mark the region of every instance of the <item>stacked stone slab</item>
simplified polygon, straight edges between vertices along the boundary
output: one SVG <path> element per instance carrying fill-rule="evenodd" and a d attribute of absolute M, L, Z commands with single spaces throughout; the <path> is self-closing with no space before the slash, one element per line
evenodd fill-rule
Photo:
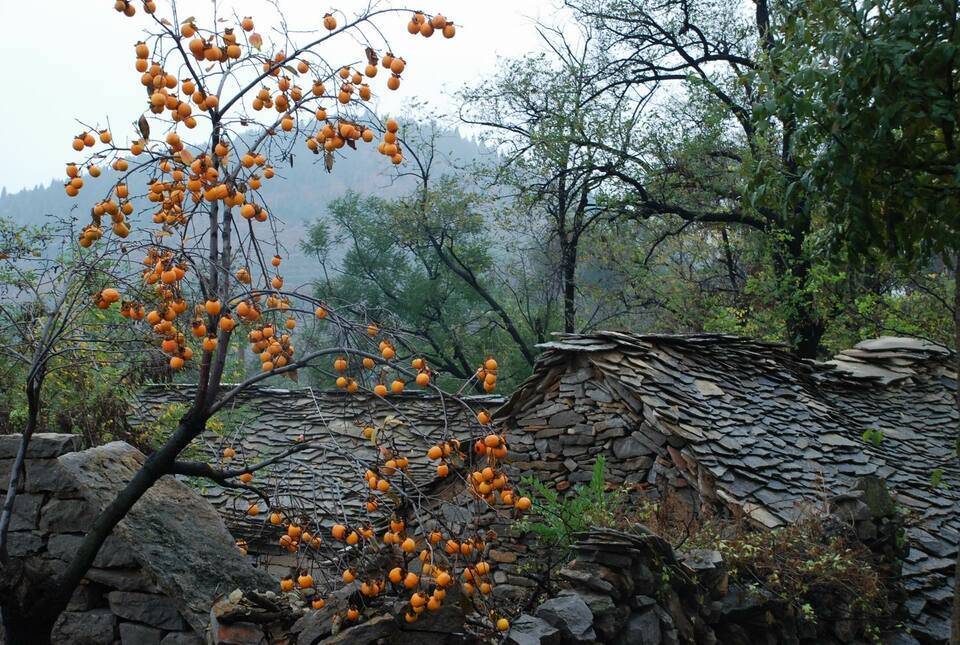
<path fill-rule="evenodd" d="M 234 589 L 272 588 L 276 581 L 250 566 L 238 551 L 217 512 L 191 489 L 167 476 L 159 481 L 137 504 L 103 545 L 94 563 L 53 630 L 53 642 L 60 644 L 199 645 L 206 630 L 213 599 Z M 144 456 L 136 449 L 120 441 L 81 452 L 78 436 L 40 433 L 33 436 L 26 456 L 24 489 L 17 496 L 9 541 L 11 558 L 30 560 L 30 565 L 54 575 L 67 565 L 94 519 L 143 462 Z M 0 486 L 6 487 L 21 435 L 0 435 Z"/>
<path fill-rule="evenodd" d="M 860 477 L 875 476 L 885 480 L 900 508 L 911 512 L 910 549 L 903 563 L 904 583 L 910 595 L 910 627 L 931 643 L 947 639 L 957 545 L 960 540 L 960 470 L 956 468 L 957 378 L 953 353 L 938 345 L 910 338 L 882 338 L 861 343 L 825 364 L 799 359 L 781 345 L 716 334 L 677 336 L 601 332 L 589 335 L 563 335 L 545 345 L 532 374 L 495 415 L 511 439 L 518 475 L 531 474 L 561 491 L 589 480 L 597 455 L 605 455 L 609 482 L 644 485 L 669 495 L 674 512 L 721 514 L 770 530 L 795 520 L 832 493 L 849 489 Z"/>

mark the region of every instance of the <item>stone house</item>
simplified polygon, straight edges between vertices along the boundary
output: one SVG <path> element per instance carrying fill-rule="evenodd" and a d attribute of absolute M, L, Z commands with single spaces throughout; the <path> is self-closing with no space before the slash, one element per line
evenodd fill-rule
<path fill-rule="evenodd" d="M 908 512 L 909 551 L 902 568 L 911 632 L 925 642 L 945 642 L 948 633 L 960 520 L 960 471 L 956 464 L 957 413 L 955 407 L 957 380 L 953 354 L 941 346 L 914 339 L 885 337 L 864 342 L 825 363 L 798 359 L 780 345 L 722 335 L 667 336 L 604 332 L 588 335 L 563 335 L 544 345 L 533 372 L 495 415 L 510 437 L 520 473 L 533 474 L 562 491 L 589 479 L 597 455 L 606 456 L 609 482 L 649 486 L 682 501 L 689 514 L 719 514 L 770 530 L 786 524 L 832 495 L 850 489 L 858 478 L 875 475 L 885 480 L 899 508 Z"/>
<path fill-rule="evenodd" d="M 166 476 L 152 486 L 114 530 L 53 630 L 53 642 L 68 645 L 198 645 L 205 642 L 213 601 L 237 588 L 245 590 L 272 589 L 276 582 L 265 573 L 254 568 L 243 558 L 217 511 L 189 487 Z M 142 464 L 144 455 L 124 442 L 114 442 L 80 452 L 79 436 L 39 433 L 33 436 L 27 453 L 25 488 L 16 498 L 10 536 L 10 557 L 29 561 L 30 566 L 51 576 L 64 567 L 97 514 L 105 507 Z M 7 485 L 13 460 L 19 447 L 20 435 L 0 435 L 0 489 Z"/>

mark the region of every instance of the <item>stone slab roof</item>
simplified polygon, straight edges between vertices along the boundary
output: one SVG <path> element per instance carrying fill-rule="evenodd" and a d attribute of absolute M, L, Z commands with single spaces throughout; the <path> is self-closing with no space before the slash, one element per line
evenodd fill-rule
<path fill-rule="evenodd" d="M 954 563 L 960 535 L 960 472 L 955 454 L 958 420 L 954 399 L 957 386 L 952 353 L 941 346 L 915 339 L 886 337 L 863 342 L 823 364 L 796 358 L 784 346 L 725 335 L 637 335 L 602 331 L 592 335 L 562 335 L 540 346 L 543 351 L 532 374 L 495 415 L 509 425 L 542 427 L 524 417 L 538 412 L 548 394 L 562 388 L 561 378 L 587 364 L 591 379 L 600 379 L 621 403 L 625 417 L 642 420 L 633 435 L 678 465 L 685 478 L 703 494 L 739 511 L 759 525 L 773 529 L 797 517 L 811 503 L 848 489 L 859 476 L 875 474 L 886 479 L 899 505 L 911 512 L 911 551 L 903 567 L 907 588 L 913 595 L 909 606 L 917 627 L 935 641 L 947 633 Z"/>
<path fill-rule="evenodd" d="M 368 515 L 363 507 L 369 495 L 363 475 L 368 465 L 377 462 L 377 447 L 362 435 L 365 425 L 375 428 L 386 446 L 394 442 L 410 459 L 408 487 L 412 490 L 426 489 L 435 479 L 435 466 L 426 459 L 427 448 L 443 438 L 470 436 L 470 425 L 476 426 L 475 413 L 448 398 L 417 391 L 381 398 L 367 394 L 348 394 L 338 391 L 322 391 L 309 388 L 291 389 L 252 388 L 237 397 L 228 427 L 219 430 L 213 422 L 203 437 L 199 457 L 216 465 L 225 446 L 232 446 L 239 454 L 223 468 L 236 468 L 269 458 L 303 441 L 312 446 L 256 473 L 254 483 L 268 491 L 287 513 L 320 520 L 325 528 L 349 518 Z M 245 538 L 254 550 L 268 553 L 274 546 L 275 534 L 267 528 L 265 513 L 253 518 L 246 514 L 249 504 L 257 499 L 248 492 L 225 488 L 203 480 L 201 493 L 220 511 L 234 536 Z M 138 393 L 139 408 L 135 422 L 145 428 L 175 405 L 189 402 L 194 386 L 152 385 Z M 473 409 L 496 408 L 505 400 L 494 395 L 463 398 Z"/>

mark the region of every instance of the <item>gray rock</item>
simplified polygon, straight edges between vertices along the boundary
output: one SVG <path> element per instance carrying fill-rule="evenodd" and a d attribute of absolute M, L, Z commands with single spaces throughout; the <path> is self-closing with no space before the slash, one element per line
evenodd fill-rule
<path fill-rule="evenodd" d="M 73 612 L 69 611 L 62 613 L 55 624 L 51 633 L 52 642 L 74 645 L 109 645 L 114 642 L 116 617 L 107 609 L 96 609 L 91 611 L 81 612 Z"/>
<path fill-rule="evenodd" d="M 620 438 L 613 441 L 613 452 L 615 457 L 619 459 L 624 459 L 648 455 L 652 452 L 648 447 L 632 436 Z"/>
<path fill-rule="evenodd" d="M 138 561 L 133 552 L 132 548 L 125 542 L 115 535 L 111 535 L 104 542 L 100 549 L 94 562 L 94 566 L 106 568 L 113 567 L 133 567 L 138 565 Z"/>
<path fill-rule="evenodd" d="M 950 621 L 946 618 L 941 618 L 934 615 L 927 616 L 927 621 L 921 625 L 911 626 L 912 633 L 922 638 L 924 642 L 945 643 L 949 641 L 950 635 Z"/>
<path fill-rule="evenodd" d="M 43 496 L 24 493 L 20 493 L 15 497 L 12 517 L 9 530 L 16 531 L 32 530 L 38 528 L 38 519 L 40 506 L 43 500 Z"/>
<path fill-rule="evenodd" d="M 9 538 L 8 549 L 10 557 L 22 557 L 32 555 L 41 551 L 44 546 L 42 537 L 40 533 L 29 531 L 20 531 L 8 533 Z"/>
<path fill-rule="evenodd" d="M 129 568 L 139 565 L 132 551 L 124 542 L 114 535 L 110 535 L 104 542 L 100 549 L 94 562 L 95 567 L 105 568 L 110 567 Z M 68 562 L 70 561 L 83 539 L 83 535 L 73 534 L 54 534 L 49 538 L 47 548 L 50 555 L 55 558 Z"/>
<path fill-rule="evenodd" d="M 555 428 L 563 428 L 575 425 L 584 421 L 584 417 L 573 410 L 565 410 L 554 415 L 549 418 L 548 425 Z"/>
<path fill-rule="evenodd" d="M 550 428 L 546 428 L 538 431 L 534 434 L 535 439 L 547 439 L 561 435 L 564 431 L 560 428 L 552 427 Z"/>
<path fill-rule="evenodd" d="M 234 541 L 216 510 L 192 489 L 170 477 L 163 477 L 145 493 L 124 519 L 115 528 L 112 536 L 125 548 L 99 556 L 113 564 L 124 561 L 125 554 L 133 556 L 139 566 L 146 570 L 166 596 L 176 603 L 176 608 L 197 634 L 206 629 L 213 600 L 227 590 L 273 589 L 277 582 L 265 571 L 253 568 L 235 547 Z M 140 468 L 145 458 L 138 450 L 122 442 L 114 442 L 84 451 L 66 454 L 58 459 L 62 471 L 71 479 L 93 512 L 101 512 Z M 183 622 L 176 622 L 176 626 L 163 628 L 183 630 Z M 145 623 L 151 622 L 130 618 Z"/>
<path fill-rule="evenodd" d="M 594 617 L 598 617 L 613 610 L 617 607 L 610 595 L 580 590 L 575 591 L 571 590 L 561 590 L 557 597 L 572 595 L 578 595 L 587 605 Z"/>
<path fill-rule="evenodd" d="M 656 604 L 656 600 L 650 596 L 642 595 L 637 595 L 633 600 L 632 606 L 636 607 L 638 609 L 642 610 L 653 606 Z"/>
<path fill-rule="evenodd" d="M 660 621 L 656 613 L 652 610 L 648 610 L 641 613 L 633 614 L 628 621 L 626 626 L 622 634 L 622 642 L 637 645 L 659 645 L 661 641 Z"/>
<path fill-rule="evenodd" d="M 754 590 L 732 585 L 721 600 L 720 612 L 733 622 L 744 620 L 759 615 L 764 609 L 768 600 L 773 600 L 773 594 L 762 588 Z"/>
<path fill-rule="evenodd" d="M 99 590 L 88 584 L 82 582 L 75 590 L 67 607 L 67 611 L 86 611 L 94 608 L 99 605 L 102 598 L 102 595 Z"/>
<path fill-rule="evenodd" d="M 126 569 L 116 568 L 106 569 L 93 567 L 88 570 L 85 576 L 88 580 L 104 585 L 112 589 L 123 591 L 140 591 L 150 593 L 159 593 L 160 589 L 142 569 L 138 568 Z"/>
<path fill-rule="evenodd" d="M 602 403 L 609 403 L 613 401 L 612 395 L 607 391 L 596 388 L 591 388 L 586 391 L 587 396 L 595 401 Z"/>
<path fill-rule="evenodd" d="M 172 632 L 165 635 L 161 641 L 160 645 L 203 645 L 203 640 L 198 636 L 191 632 Z"/>
<path fill-rule="evenodd" d="M 44 505 L 40 512 L 40 530 L 60 533 L 85 532 L 89 527 L 93 516 L 83 499 L 58 499 L 54 498 Z"/>
<path fill-rule="evenodd" d="M 580 596 L 575 593 L 547 600 L 536 609 L 535 615 L 558 629 L 566 640 L 576 643 L 590 642 L 596 638 L 596 634 L 593 628 L 593 615 L 586 603 Z"/>
<path fill-rule="evenodd" d="M 576 585 L 602 593 L 610 593 L 614 592 L 614 586 L 609 582 L 597 576 L 583 570 L 566 567 L 559 570 L 559 575 Z"/>
<path fill-rule="evenodd" d="M 727 573 L 722 555 L 719 551 L 707 549 L 691 549 L 683 554 L 681 558 L 682 563 L 695 575 L 700 583 L 718 597 L 725 593 L 727 588 Z"/>
<path fill-rule="evenodd" d="M 587 470 L 581 470 L 569 474 L 567 478 L 570 482 L 582 484 L 591 481 L 593 477 L 592 472 Z"/>
<path fill-rule="evenodd" d="M 594 427 L 595 432 L 600 433 L 610 429 L 621 429 L 626 427 L 626 421 L 622 418 L 618 416 L 611 416 L 613 417 L 608 417 L 596 422 L 593 427 Z"/>
<path fill-rule="evenodd" d="M 920 642 L 915 638 L 909 634 L 902 631 L 897 631 L 893 632 L 887 632 L 882 635 L 881 640 L 885 645 L 920 645 Z"/>
<path fill-rule="evenodd" d="M 512 621 L 505 640 L 506 645 L 558 645 L 561 641 L 560 631 L 542 619 L 527 614 L 523 614 Z"/>
<path fill-rule="evenodd" d="M 13 459 L 0 459 L 0 492 L 5 492 L 9 483 L 13 461 Z"/>
<path fill-rule="evenodd" d="M 188 627 L 170 599 L 163 596 L 138 592 L 122 591 L 114 591 L 107 594 L 111 612 L 122 618 L 169 630 L 180 631 Z"/>
<path fill-rule="evenodd" d="M 49 537 L 47 548 L 50 557 L 56 558 L 65 561 L 69 561 L 73 556 L 82 540 L 83 535 L 63 534 L 56 534 Z"/>
<path fill-rule="evenodd" d="M 130 622 L 123 622 L 119 624 L 120 637 L 122 645 L 160 645 L 163 632 L 158 629 L 144 625 Z"/>
<path fill-rule="evenodd" d="M 516 606 L 529 595 L 528 590 L 520 586 L 508 584 L 500 584 L 493 587 L 493 597 L 501 602 L 510 603 L 506 606 Z"/>
<path fill-rule="evenodd" d="M 76 451 L 80 449 L 80 437 L 76 435 L 52 433 L 34 433 L 31 437 L 26 453 L 26 459 L 38 459 L 55 458 L 67 453 Z M 0 435 L 0 459 L 15 458 L 18 452 L 22 435 L 18 434 Z"/>
<path fill-rule="evenodd" d="M 28 460 L 26 464 L 26 480 L 25 491 L 32 493 L 43 493 L 50 492 L 62 495 L 71 495 L 76 493 L 76 482 L 60 466 L 59 459 L 41 459 L 37 460 Z"/>

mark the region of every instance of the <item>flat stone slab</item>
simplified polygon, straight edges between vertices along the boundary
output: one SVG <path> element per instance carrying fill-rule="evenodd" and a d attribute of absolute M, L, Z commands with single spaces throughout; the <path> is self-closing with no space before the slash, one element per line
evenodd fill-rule
<path fill-rule="evenodd" d="M 26 459 L 44 459 L 55 458 L 68 453 L 80 450 L 81 444 L 79 436 L 66 434 L 52 433 L 33 433 L 26 454 Z M 15 458 L 18 452 L 22 434 L 11 434 L 9 435 L 0 435 L 0 459 L 10 459 Z"/>
<path fill-rule="evenodd" d="M 129 591 L 113 591 L 108 594 L 109 607 L 112 612 L 121 618 L 168 630 L 181 630 L 187 627 L 171 599 L 160 595 Z"/>

